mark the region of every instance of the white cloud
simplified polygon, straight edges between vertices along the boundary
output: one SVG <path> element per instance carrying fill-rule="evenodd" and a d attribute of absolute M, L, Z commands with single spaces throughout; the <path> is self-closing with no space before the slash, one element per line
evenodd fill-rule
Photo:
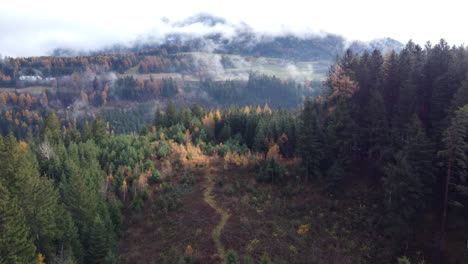
<path fill-rule="evenodd" d="M 443 36 L 451 44 L 468 43 L 468 36 L 464 34 L 466 22 L 464 18 L 467 5 L 463 0 L 429 1 L 415 0 L 411 1 L 403 0 L 386 1 L 374 0 L 347 0 L 307 1 L 303 0 L 271 1 L 233 0 L 229 1 L 211 0 L 184 1 L 178 0 L 165 1 L 143 0 L 124 1 L 110 0 L 83 0 L 79 1 L 49 0 L 37 1 L 16 0 L 3 2 L 0 7 L 0 53 L 4 55 L 15 56 L 44 55 L 53 48 L 60 46 L 83 49 L 94 49 L 119 42 L 126 42 L 148 35 L 159 36 L 173 29 L 160 19 L 166 17 L 173 21 L 180 20 L 196 13 L 204 12 L 227 18 L 235 23 L 244 21 L 257 30 L 269 33 L 290 32 L 301 34 L 305 32 L 319 32 L 324 31 L 343 35 L 351 39 L 368 40 L 381 37 L 391 37 L 403 42 L 413 39 L 418 43 L 423 44 L 428 40 L 435 42 Z M 202 33 L 207 29 L 199 24 L 188 28 L 192 31 Z M 229 30 L 227 27 L 219 30 Z"/>

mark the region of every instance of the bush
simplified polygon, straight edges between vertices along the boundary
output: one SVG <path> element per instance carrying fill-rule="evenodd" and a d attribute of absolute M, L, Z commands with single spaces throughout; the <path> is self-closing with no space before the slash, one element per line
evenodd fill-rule
<path fill-rule="evenodd" d="M 209 143 L 205 145 L 201 145 L 202 149 L 204 155 L 213 156 L 216 152 L 216 148 L 210 141 Z"/>
<path fill-rule="evenodd" d="M 152 172 L 151 177 L 149 179 L 149 183 L 151 184 L 160 183 L 161 181 L 160 176 L 161 178 L 160 172 L 156 169 L 155 168 Z"/>
<path fill-rule="evenodd" d="M 194 185 L 195 183 L 195 179 L 193 175 L 190 175 L 186 173 L 185 172 L 181 180 L 181 183 L 185 185 Z"/>
<path fill-rule="evenodd" d="M 244 256 L 241 262 L 241 264 L 254 264 L 254 259 L 253 261 L 252 257 L 248 256 Z"/>
<path fill-rule="evenodd" d="M 273 264 L 273 263 L 270 258 L 265 252 L 262 257 L 260 259 L 258 263 L 261 264 Z"/>
<path fill-rule="evenodd" d="M 238 257 L 236 252 L 232 250 L 230 250 L 226 252 L 224 263 L 227 264 L 239 264 L 239 262 Z"/>
<path fill-rule="evenodd" d="M 181 205 L 179 200 L 176 198 L 175 194 L 171 192 L 172 193 L 167 193 L 160 196 L 156 201 L 156 205 L 163 209 L 167 211 L 173 211 L 177 209 Z"/>
<path fill-rule="evenodd" d="M 277 162 L 275 158 L 271 157 L 263 167 L 260 167 L 260 171 L 257 175 L 257 180 L 261 182 L 272 182 L 274 183 L 283 181 L 285 170 L 284 166 Z"/>
<path fill-rule="evenodd" d="M 167 157 L 169 155 L 170 151 L 170 147 L 167 142 L 164 142 L 164 141 L 159 144 L 159 149 L 158 149 L 156 154 L 159 159 L 163 159 Z"/>
<path fill-rule="evenodd" d="M 235 191 L 232 186 L 227 186 L 225 189 L 225 193 L 230 196 L 232 196 L 235 192 Z"/>
<path fill-rule="evenodd" d="M 218 185 L 218 186 L 222 187 L 224 184 L 224 178 L 222 177 L 217 177 L 216 181 Z"/>
<path fill-rule="evenodd" d="M 135 212 L 140 213 L 142 210 L 144 206 L 144 197 L 141 195 L 136 195 L 132 202 L 132 207 Z"/>
<path fill-rule="evenodd" d="M 144 164 L 143 165 L 143 169 L 146 171 L 150 169 L 153 169 L 154 167 L 154 162 L 150 160 L 146 160 Z"/>

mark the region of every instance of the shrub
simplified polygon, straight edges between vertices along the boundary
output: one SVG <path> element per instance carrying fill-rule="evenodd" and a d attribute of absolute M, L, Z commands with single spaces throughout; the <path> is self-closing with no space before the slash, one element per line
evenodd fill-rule
<path fill-rule="evenodd" d="M 248 256 L 244 256 L 242 259 L 241 264 L 254 264 L 254 259 L 253 261 L 252 257 Z"/>
<path fill-rule="evenodd" d="M 188 173 L 184 173 L 184 174 L 181 180 L 181 183 L 185 185 L 194 185 L 195 183 L 195 179 L 193 175 L 189 175 Z"/>
<path fill-rule="evenodd" d="M 260 167 L 260 171 L 257 175 L 257 180 L 261 182 L 280 182 L 284 179 L 285 170 L 284 166 L 279 163 L 274 157 L 271 157 L 263 167 Z"/>
<path fill-rule="evenodd" d="M 217 177 L 216 181 L 218 185 L 218 186 L 222 187 L 224 184 L 224 178 L 222 177 Z"/>
<path fill-rule="evenodd" d="M 180 205 L 180 202 L 173 193 L 166 193 L 168 194 L 161 195 L 156 201 L 157 205 L 162 209 L 166 210 L 167 211 L 173 211 L 177 209 Z"/>
<path fill-rule="evenodd" d="M 142 210 L 144 206 L 144 199 L 142 195 L 136 195 L 132 202 L 132 207 L 135 212 L 140 213 Z"/>
<path fill-rule="evenodd" d="M 160 172 L 156 169 L 155 168 L 152 172 L 151 177 L 149 179 L 150 184 L 153 184 L 161 182 L 160 176 L 161 178 Z"/>
<path fill-rule="evenodd" d="M 170 147 L 167 142 L 164 142 L 164 141 L 159 144 L 159 149 L 158 149 L 156 154 L 159 159 L 163 159 L 167 157 L 169 155 L 170 151 Z"/>
<path fill-rule="evenodd" d="M 154 162 L 150 160 L 146 160 L 143 166 L 143 169 L 146 171 L 150 169 L 153 169 L 154 167 Z"/>
<path fill-rule="evenodd" d="M 232 250 L 228 250 L 225 256 L 224 263 L 227 264 L 239 264 L 239 262 L 238 257 L 236 252 Z"/>

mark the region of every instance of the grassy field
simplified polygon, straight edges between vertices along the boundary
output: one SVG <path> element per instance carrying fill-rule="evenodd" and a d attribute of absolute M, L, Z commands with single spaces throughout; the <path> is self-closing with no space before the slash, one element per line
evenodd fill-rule
<path fill-rule="evenodd" d="M 25 93 L 29 93 L 32 95 L 39 95 L 43 93 L 44 91 L 49 90 L 53 90 L 54 92 L 55 88 L 54 87 L 42 86 L 31 86 L 29 87 L 17 89 L 15 88 L 0 88 L 0 92 L 12 92 Z"/>
<path fill-rule="evenodd" d="M 248 57 L 237 55 L 232 55 L 196 52 L 189 53 L 179 53 L 180 56 L 194 56 L 196 62 L 203 66 L 203 70 L 212 73 L 212 79 L 218 81 L 230 79 L 231 80 L 247 80 L 250 72 L 278 77 L 286 80 L 291 79 L 301 81 L 323 81 L 325 77 L 331 62 L 327 61 L 316 61 L 304 62 L 292 61 L 274 58 L 260 57 Z M 179 73 L 165 73 L 143 74 L 138 73 L 138 66 L 135 66 L 120 76 L 133 76 L 138 79 L 142 80 L 149 79 L 151 74 L 156 79 L 166 78 L 170 77 L 178 79 L 183 79 L 189 81 L 198 81 L 199 77 L 194 74 L 187 74 L 183 75 Z M 220 61 L 222 57 L 232 61 L 235 67 L 226 69 L 222 68 Z"/>

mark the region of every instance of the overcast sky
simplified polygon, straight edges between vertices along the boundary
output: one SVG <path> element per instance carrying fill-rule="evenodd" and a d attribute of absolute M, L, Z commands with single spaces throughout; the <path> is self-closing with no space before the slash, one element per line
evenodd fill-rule
<path fill-rule="evenodd" d="M 89 50 L 117 43 L 125 43 L 148 35 L 159 36 L 172 30 L 167 23 L 162 22 L 161 18 L 167 18 L 171 21 L 176 21 L 201 12 L 223 17 L 235 24 L 242 20 L 256 30 L 271 33 L 278 33 L 287 31 L 299 34 L 306 32 L 328 32 L 342 35 L 351 40 L 370 40 L 374 38 L 391 37 L 404 43 L 411 39 L 422 45 L 427 41 L 436 42 L 443 37 L 451 44 L 460 45 L 468 42 L 468 24 L 467 13 L 468 1 L 458 0 L 394 0 L 390 1 L 372 0 L 277 0 L 262 1 L 256 0 L 232 0 L 228 1 L 216 0 L 129 0 L 125 1 L 111 0 L 13 0 L 0 3 L 0 54 L 7 56 L 20 56 L 45 55 L 54 48 L 61 47 Z M 180 30 L 202 33 L 207 29 L 200 25 L 196 25 L 189 28 Z"/>

